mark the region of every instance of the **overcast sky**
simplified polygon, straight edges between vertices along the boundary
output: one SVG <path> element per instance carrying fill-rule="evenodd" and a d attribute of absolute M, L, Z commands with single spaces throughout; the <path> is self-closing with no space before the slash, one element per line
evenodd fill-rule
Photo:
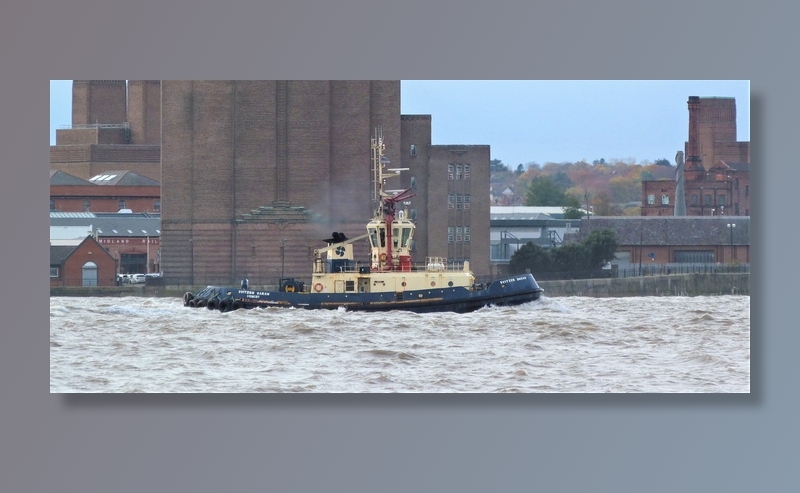
<path fill-rule="evenodd" d="M 513 167 L 522 164 L 604 159 L 631 159 L 636 161 L 666 159 L 672 162 L 688 137 L 688 116 L 687 101 L 689 96 L 736 98 L 738 141 L 750 141 L 750 81 L 537 81 L 523 80 L 501 81 L 431 81 L 403 80 L 401 84 L 401 114 L 428 114 L 432 116 L 432 144 L 486 144 L 491 146 L 491 157 Z M 55 144 L 55 129 L 71 125 L 71 81 L 50 81 L 50 145 Z"/>

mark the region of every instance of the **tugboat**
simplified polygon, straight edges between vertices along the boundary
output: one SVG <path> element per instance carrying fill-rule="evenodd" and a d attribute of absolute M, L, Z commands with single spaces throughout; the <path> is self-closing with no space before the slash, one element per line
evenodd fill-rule
<path fill-rule="evenodd" d="M 381 132 L 377 131 L 372 139 L 373 199 L 378 205 L 371 220 L 366 224 L 366 234 L 348 239 L 343 233 L 335 232 L 325 242 L 327 246 L 315 250 L 310 284 L 293 278 L 281 278 L 278 291 L 252 290 L 245 286 L 239 287 L 209 286 L 196 293 L 187 292 L 183 297 L 184 306 L 214 309 L 225 312 L 242 308 L 271 307 L 288 307 L 312 309 L 337 309 L 341 307 L 350 311 L 376 311 L 403 310 L 415 312 L 470 312 L 489 305 L 516 305 L 538 300 L 543 291 L 530 273 L 516 275 L 486 283 L 477 283 L 467 261 L 457 268 L 440 257 L 428 257 L 422 266 L 413 266 L 410 249 L 416 226 L 405 210 L 396 210 L 398 205 L 414 196 L 410 188 L 397 192 L 383 189 L 386 179 L 400 175 L 402 168 L 386 169 L 389 160 L 382 154 L 385 147 Z M 370 242 L 370 258 L 368 262 L 357 262 L 353 255 L 353 243 L 366 239 Z"/>

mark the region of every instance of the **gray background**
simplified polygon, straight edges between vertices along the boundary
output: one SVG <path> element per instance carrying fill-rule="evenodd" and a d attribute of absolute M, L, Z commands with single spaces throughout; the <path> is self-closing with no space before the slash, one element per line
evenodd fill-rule
<path fill-rule="evenodd" d="M 558 2 L 558 6 L 533 6 L 507 0 L 480 5 L 452 2 L 344 2 L 323 6 L 305 0 L 277 10 L 250 0 L 225 2 L 224 6 L 146 0 L 120 7 L 99 1 L 45 2 L 12 0 L 0 18 L 2 189 L 2 327 L 0 343 L 0 491 L 116 492 L 175 491 L 792 491 L 796 489 L 798 382 L 794 356 L 797 346 L 795 295 L 788 277 L 797 270 L 785 242 L 798 243 L 790 184 L 797 182 L 797 44 L 795 32 L 798 8 L 782 2 L 660 2 Z M 47 257 L 45 198 L 48 187 L 47 79 L 267 79 L 338 78 L 515 79 L 752 79 L 753 220 L 752 391 L 750 395 L 331 395 L 49 395 L 47 286 L 40 261 Z"/>

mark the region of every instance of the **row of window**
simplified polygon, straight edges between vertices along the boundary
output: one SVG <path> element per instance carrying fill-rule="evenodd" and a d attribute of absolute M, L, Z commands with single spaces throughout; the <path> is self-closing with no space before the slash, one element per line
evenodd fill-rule
<path fill-rule="evenodd" d="M 448 194 L 448 209 L 470 209 L 470 194 Z"/>
<path fill-rule="evenodd" d="M 91 203 L 89 199 L 84 199 L 82 206 L 84 212 L 89 212 L 91 209 Z M 155 200 L 153 204 L 153 212 L 160 212 L 160 200 Z M 122 199 L 118 201 L 118 209 L 126 209 L 126 200 Z M 56 203 L 54 199 L 50 199 L 50 211 L 56 211 Z"/>
<path fill-rule="evenodd" d="M 466 226 L 462 227 L 448 227 L 448 244 L 459 243 L 466 243 L 470 242 L 471 236 L 470 231 L 470 227 Z"/>
<path fill-rule="evenodd" d="M 647 204 L 650 205 L 654 205 L 655 203 L 655 195 L 653 194 L 648 194 L 647 197 Z M 661 199 L 661 204 L 664 205 L 668 205 L 669 203 L 669 196 L 665 194 L 662 194 Z"/>
<path fill-rule="evenodd" d="M 466 180 L 470 179 L 470 164 L 458 164 L 452 163 L 448 165 L 448 180 Z"/>
<path fill-rule="evenodd" d="M 713 205 L 713 198 L 711 194 L 707 194 L 703 196 L 703 205 L 709 206 Z M 726 195 L 722 194 L 717 195 L 717 205 L 723 206 L 727 205 L 726 202 Z M 691 205 L 695 206 L 699 205 L 699 198 L 698 194 L 691 194 Z"/>
<path fill-rule="evenodd" d="M 722 194 L 717 195 L 717 204 L 715 205 L 723 206 L 727 205 L 726 200 L 726 195 Z M 704 197 L 704 205 L 710 206 L 713 205 L 713 196 L 707 193 Z M 666 194 L 661 194 L 661 205 L 669 205 L 670 201 L 670 197 Z M 699 205 L 699 198 L 698 194 L 691 194 L 691 205 L 695 206 Z M 655 194 L 647 194 L 647 205 L 655 205 Z"/>

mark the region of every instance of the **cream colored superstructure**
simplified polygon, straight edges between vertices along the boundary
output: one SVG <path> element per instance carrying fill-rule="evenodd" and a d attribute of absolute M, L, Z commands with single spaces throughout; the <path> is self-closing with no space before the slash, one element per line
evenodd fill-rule
<path fill-rule="evenodd" d="M 372 142 L 373 158 L 375 216 L 367 225 L 367 234 L 337 242 L 332 242 L 326 247 L 314 251 L 314 263 L 311 286 L 307 288 L 314 292 L 341 293 L 354 293 L 397 292 L 454 287 L 465 287 L 471 290 L 474 283 L 474 276 L 469 268 L 469 261 L 461 265 L 447 265 L 443 258 L 429 256 L 423 266 L 413 265 L 411 257 L 411 248 L 415 227 L 405 210 L 394 211 L 395 204 L 412 195 L 409 190 L 399 191 L 390 191 L 383 189 L 387 179 L 399 175 L 402 169 L 386 169 L 389 161 L 383 154 L 384 145 L 381 134 L 377 132 Z M 362 264 L 353 259 L 353 242 L 367 238 L 370 245 L 370 258 L 368 263 Z"/>

